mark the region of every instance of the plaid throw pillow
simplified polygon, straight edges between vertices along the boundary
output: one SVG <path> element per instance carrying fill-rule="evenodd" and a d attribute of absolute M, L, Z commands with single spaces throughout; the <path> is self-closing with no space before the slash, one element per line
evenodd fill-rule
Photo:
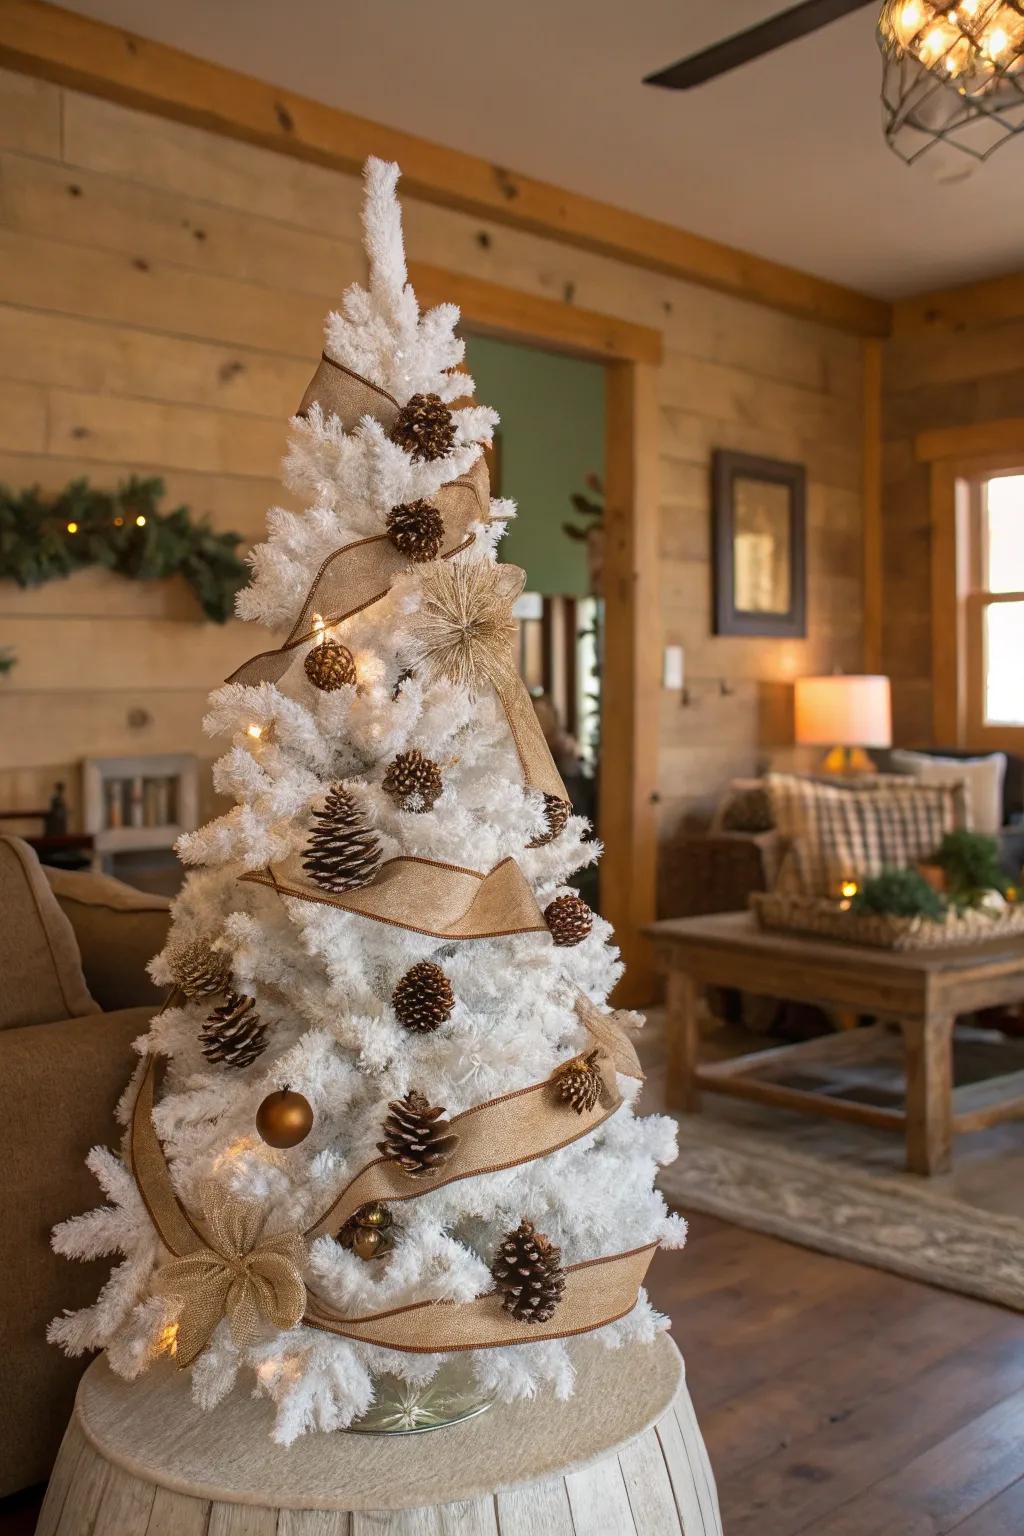
<path fill-rule="evenodd" d="M 851 878 L 861 882 L 887 868 L 906 868 L 935 853 L 946 832 L 966 826 L 967 816 L 966 794 L 962 783 L 925 784 L 894 776 L 879 776 L 832 784 L 787 774 L 769 774 L 766 781 L 777 828 L 792 845 L 778 883 L 784 888 L 807 895 L 837 895 L 842 882 Z"/>

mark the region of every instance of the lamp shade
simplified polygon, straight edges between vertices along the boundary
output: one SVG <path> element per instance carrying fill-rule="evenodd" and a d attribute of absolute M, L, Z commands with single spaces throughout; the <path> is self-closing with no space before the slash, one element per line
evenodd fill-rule
<path fill-rule="evenodd" d="M 889 678 L 881 675 L 838 675 L 798 678 L 795 684 L 795 740 L 800 744 L 833 747 L 887 747 L 891 745 L 891 703 Z"/>

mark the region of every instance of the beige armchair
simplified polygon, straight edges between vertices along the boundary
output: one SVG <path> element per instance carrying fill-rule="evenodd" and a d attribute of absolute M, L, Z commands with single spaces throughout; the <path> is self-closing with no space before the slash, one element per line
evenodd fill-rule
<path fill-rule="evenodd" d="M 5 1101 L 0 1119 L 0 1271 L 0 1400 L 3 1404 L 4 1432 L 0 1439 L 0 1497 L 47 1477 L 70 1410 L 77 1381 L 88 1360 L 70 1360 L 45 1340 L 46 1324 L 60 1311 L 92 1303 L 105 1277 L 105 1265 L 70 1263 L 52 1253 L 48 1235 L 55 1222 L 96 1206 L 100 1192 L 83 1161 L 93 1144 L 117 1145 L 119 1134 L 113 1111 L 135 1064 L 130 1042 L 145 1030 L 160 996 L 145 972 L 146 961 L 165 944 L 169 903 L 104 877 L 44 870 L 26 843 L 0 837 L 0 1082 Z"/>

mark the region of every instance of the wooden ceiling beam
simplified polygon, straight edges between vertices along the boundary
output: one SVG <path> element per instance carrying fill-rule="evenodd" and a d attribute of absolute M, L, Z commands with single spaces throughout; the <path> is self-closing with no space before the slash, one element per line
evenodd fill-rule
<path fill-rule="evenodd" d="M 425 200 L 517 227 L 864 336 L 888 335 L 891 320 L 890 305 L 840 285 L 516 173 L 475 157 L 363 119 L 139 36 L 38 0 L 0 0 L 0 64 L 53 82 L 348 173 L 357 172 L 370 153 L 400 162 L 407 191 Z"/>
<path fill-rule="evenodd" d="M 893 334 L 900 337 L 925 333 L 960 332 L 1024 319 L 1024 273 L 1018 272 L 969 284 L 930 292 L 898 301 L 893 306 Z"/>

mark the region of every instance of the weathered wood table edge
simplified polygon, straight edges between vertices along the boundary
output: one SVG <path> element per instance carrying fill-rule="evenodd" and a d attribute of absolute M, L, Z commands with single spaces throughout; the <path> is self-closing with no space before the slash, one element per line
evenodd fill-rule
<path fill-rule="evenodd" d="M 1017 1072 L 1005 1078 L 1006 1094 L 957 1113 L 952 1078 L 952 1029 L 959 1014 L 1024 999 L 1024 939 L 1018 937 L 976 945 L 894 952 L 761 929 L 751 913 L 735 912 L 661 921 L 644 927 L 659 967 L 667 974 L 668 1107 L 684 1113 L 699 1113 L 701 1090 L 767 1103 L 802 1113 L 822 1114 L 856 1123 L 904 1132 L 909 1170 L 925 1175 L 946 1171 L 951 1165 L 953 1136 L 1024 1116 L 1024 1083 Z M 903 1039 L 907 1082 L 905 1111 L 855 1102 L 757 1078 L 755 1074 L 787 1065 L 834 1064 L 863 1051 L 886 1023 L 708 1064 L 699 1061 L 699 1001 L 706 986 L 734 987 L 747 992 L 874 1014 L 899 1026 Z"/>
<path fill-rule="evenodd" d="M 589 1340 L 580 1356 L 577 1394 L 565 1404 L 550 1397 L 491 1409 L 478 1418 L 418 1436 L 309 1435 L 287 1450 L 269 1441 L 270 1405 L 238 1391 L 207 1415 L 190 1404 L 188 1377 L 167 1366 L 128 1384 L 113 1376 L 102 1357 L 91 1365 L 83 1379 L 39 1521 L 37 1536 L 404 1536 L 455 1530 L 462 1536 L 639 1536 L 722 1536 L 714 1479 L 687 1391 L 681 1357 L 667 1334 L 650 1343 L 610 1352 Z"/>

